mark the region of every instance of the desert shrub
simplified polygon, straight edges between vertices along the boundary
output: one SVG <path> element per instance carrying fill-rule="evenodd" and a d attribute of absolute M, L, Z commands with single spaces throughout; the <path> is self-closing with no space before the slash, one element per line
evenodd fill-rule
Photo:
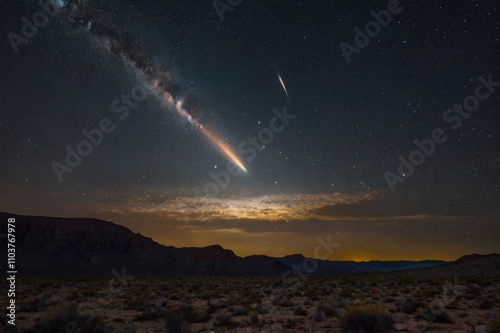
<path fill-rule="evenodd" d="M 428 287 L 423 293 L 424 297 L 432 298 L 433 297 L 441 294 L 442 292 L 442 290 L 438 288 L 434 287 Z"/>
<path fill-rule="evenodd" d="M 145 310 L 144 309 L 143 313 L 135 318 L 136 321 L 147 321 L 156 320 L 156 319 L 161 317 L 162 316 L 162 312 L 160 309 L 154 308 L 149 308 Z"/>
<path fill-rule="evenodd" d="M 211 290 L 206 290 L 202 292 L 198 295 L 198 298 L 204 300 L 208 300 L 217 296 L 217 293 L 215 291 Z"/>
<path fill-rule="evenodd" d="M 258 303 L 262 300 L 261 299 L 258 293 L 255 293 L 253 292 L 241 299 L 240 304 L 243 305 L 247 306 L 251 304 Z"/>
<path fill-rule="evenodd" d="M 409 287 L 405 287 L 403 288 L 402 288 L 401 292 L 407 294 L 411 293 L 412 291 Z"/>
<path fill-rule="evenodd" d="M 201 310 L 203 309 L 196 308 L 189 304 L 181 304 L 181 305 L 167 309 L 165 314 L 166 322 L 166 326 L 167 332 L 172 333 L 180 333 L 191 332 L 190 323 L 202 323 L 207 321 L 211 318 L 208 312 Z"/>
<path fill-rule="evenodd" d="M 354 293 L 354 290 L 350 288 L 344 288 L 340 290 L 339 296 L 342 298 L 352 297 Z"/>
<path fill-rule="evenodd" d="M 42 292 L 36 296 L 37 298 L 38 304 L 39 306 L 38 311 L 44 310 L 48 308 L 47 303 L 51 296 L 51 293 L 46 292 Z"/>
<path fill-rule="evenodd" d="M 315 288 L 311 287 L 312 288 L 308 288 L 304 293 L 304 295 L 308 297 L 313 300 L 318 300 L 319 297 L 318 296 L 317 290 Z"/>
<path fill-rule="evenodd" d="M 228 304 L 233 305 L 240 305 L 242 302 L 242 297 L 239 293 L 235 292 L 232 292 L 230 295 L 229 299 Z"/>
<path fill-rule="evenodd" d="M 189 304 L 181 304 L 181 305 L 167 309 L 166 314 L 166 318 L 180 318 L 182 321 L 190 323 L 202 323 L 207 321 L 211 318 L 208 312 L 198 308 L 196 308 Z"/>
<path fill-rule="evenodd" d="M 406 299 L 403 304 L 403 312 L 405 312 L 407 314 L 412 314 L 416 312 L 419 307 L 425 307 L 425 304 L 421 301 L 414 299 Z"/>
<path fill-rule="evenodd" d="M 273 297 L 272 302 L 274 305 L 284 307 L 290 307 L 294 305 L 294 304 L 289 298 L 282 294 L 278 294 Z"/>
<path fill-rule="evenodd" d="M 453 296 L 448 302 L 445 307 L 448 309 L 457 309 L 460 302 L 459 303 L 459 298 L 455 296 Z"/>
<path fill-rule="evenodd" d="M 81 291 L 81 294 L 85 297 L 93 297 L 95 295 L 95 291 L 92 289 L 85 289 Z"/>
<path fill-rule="evenodd" d="M 450 316 L 448 311 L 443 311 L 441 312 L 440 312 L 435 315 L 435 319 L 434 322 L 439 323 L 452 323 L 454 322 L 452 318 Z"/>
<path fill-rule="evenodd" d="M 383 302 L 386 303 L 395 303 L 396 301 L 396 299 L 392 297 L 388 296 L 386 296 L 383 298 Z"/>
<path fill-rule="evenodd" d="M 191 332 L 191 330 L 189 324 L 184 322 L 184 321 L 183 317 L 181 313 L 176 311 L 167 311 L 166 316 L 166 325 L 165 327 L 168 333 L 186 333 Z"/>
<path fill-rule="evenodd" d="M 261 320 L 259 318 L 258 314 L 254 312 L 250 314 L 247 321 L 252 326 L 261 326 L 262 324 Z"/>
<path fill-rule="evenodd" d="M 323 312 L 328 316 L 332 316 L 337 314 L 335 308 L 331 303 L 327 302 L 323 302 L 317 307 L 317 311 L 319 312 Z"/>
<path fill-rule="evenodd" d="M 480 301 L 479 305 L 481 309 L 486 310 L 490 309 L 494 306 L 495 302 L 494 300 L 490 299 L 484 299 Z"/>
<path fill-rule="evenodd" d="M 475 298 L 480 298 L 482 293 L 482 288 L 474 284 L 471 284 L 467 286 L 467 294 L 471 294 L 475 296 Z"/>
<path fill-rule="evenodd" d="M 488 333 L 500 333 L 500 320 L 495 320 L 495 321 L 491 323 L 488 327 Z"/>
<path fill-rule="evenodd" d="M 321 322 L 326 321 L 327 317 L 327 316 L 324 311 L 318 310 L 316 310 L 313 315 L 313 317 L 317 322 Z"/>
<path fill-rule="evenodd" d="M 348 304 L 349 306 L 350 302 L 349 299 L 345 299 L 340 297 L 333 297 L 335 298 L 331 298 L 327 301 L 335 308 L 345 308 Z"/>
<path fill-rule="evenodd" d="M 287 326 L 293 328 L 297 326 L 297 320 L 294 318 L 288 318 L 287 321 Z"/>
<path fill-rule="evenodd" d="M 441 300 L 435 300 L 431 302 L 428 308 L 418 308 L 416 314 L 417 318 L 426 320 L 430 322 L 443 323 L 453 323 L 453 319 L 449 315 L 449 313 L 445 309 L 445 307 Z"/>
<path fill-rule="evenodd" d="M 246 328 L 251 326 L 251 324 L 246 320 L 242 320 L 238 322 L 237 325 L 238 328 Z"/>
<path fill-rule="evenodd" d="M 233 313 L 235 316 L 246 315 L 248 311 L 247 308 L 241 305 L 234 305 L 233 308 Z"/>
<path fill-rule="evenodd" d="M 284 283 L 283 283 L 282 279 L 279 279 L 274 282 L 272 284 L 273 287 L 276 288 L 282 287 Z"/>
<path fill-rule="evenodd" d="M 378 305 L 374 304 L 361 304 L 357 305 L 353 305 L 348 308 L 346 313 L 341 318 L 341 322 L 343 327 L 348 330 L 351 330 L 358 333 L 371 332 L 381 332 L 390 327 L 391 323 L 391 316 L 385 309 Z"/>
<path fill-rule="evenodd" d="M 221 313 L 216 315 L 214 323 L 215 326 L 227 326 L 232 324 L 232 314 L 227 312 L 223 313 Z"/>
<path fill-rule="evenodd" d="M 211 299 L 207 300 L 207 304 L 208 304 L 210 308 L 215 309 L 219 309 L 223 308 L 227 306 L 227 304 L 220 299 L 218 298 L 209 298 Z"/>
<path fill-rule="evenodd" d="M 125 309 L 132 309 L 138 311 L 145 311 L 148 306 L 143 297 L 142 297 L 134 295 L 130 297 L 129 297 L 126 302 Z"/>
<path fill-rule="evenodd" d="M 262 303 L 259 303 L 255 308 L 255 310 L 259 313 L 263 315 L 265 314 L 269 314 L 270 312 L 267 308 L 266 309 Z"/>
<path fill-rule="evenodd" d="M 28 312 L 37 311 L 38 309 L 38 302 L 37 298 L 33 295 L 31 295 L 29 296 L 20 302 L 20 305 L 19 312 Z"/>
<path fill-rule="evenodd" d="M 309 299 L 305 299 L 303 302 L 304 305 L 308 306 L 312 306 L 314 303 L 313 301 Z"/>
<path fill-rule="evenodd" d="M 69 329 L 74 331 L 79 330 L 83 332 L 93 332 L 98 333 L 105 332 L 105 327 L 100 317 L 96 316 L 95 311 L 88 309 L 79 309 L 76 303 L 73 303 L 68 305 L 58 305 L 47 312 L 35 326 L 35 331 L 42 333 L 65 332 Z"/>
<path fill-rule="evenodd" d="M 199 285 L 193 284 L 195 285 L 192 285 L 188 287 L 188 291 L 191 293 L 195 293 L 195 294 L 199 293 L 199 292 L 201 288 Z"/>
<path fill-rule="evenodd" d="M 304 316 L 308 315 L 308 311 L 302 306 L 299 306 L 294 309 L 294 315 L 297 315 Z"/>

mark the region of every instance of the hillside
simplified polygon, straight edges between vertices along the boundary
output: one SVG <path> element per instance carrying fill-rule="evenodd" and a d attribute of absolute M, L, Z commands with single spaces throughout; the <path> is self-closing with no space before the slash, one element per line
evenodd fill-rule
<path fill-rule="evenodd" d="M 0 213 L 0 233 L 6 233 L 8 217 L 16 217 L 16 257 L 19 274 L 68 275 L 109 275 L 113 269 L 120 271 L 125 266 L 127 274 L 140 275 L 258 275 L 280 274 L 289 268 L 272 258 L 263 256 L 249 259 L 238 257 L 231 250 L 227 250 L 218 245 L 214 245 L 201 248 L 179 248 L 161 245 L 148 238 L 117 224 L 96 219 L 76 218 L 62 218 L 23 216 L 4 213 Z"/>
<path fill-rule="evenodd" d="M 236 276 L 278 275 L 295 270 L 291 267 L 300 267 L 306 258 L 299 254 L 276 258 L 263 255 L 254 255 L 243 258 L 235 255 L 233 251 L 214 245 L 199 248 L 191 247 L 179 248 L 162 245 L 123 226 L 102 220 L 86 218 L 61 218 L 13 215 L 8 213 L 0 213 L 0 233 L 6 233 L 8 217 L 16 217 L 16 258 L 19 275 L 109 275 L 113 269 L 119 272 L 124 268 L 129 275 L 166 275 L 170 276 L 209 275 Z M 500 254 L 484 255 L 472 254 L 461 258 L 453 262 L 447 262 L 434 260 L 418 261 L 373 261 L 363 262 L 316 260 L 317 268 L 312 274 L 337 274 L 399 271 L 428 276 L 484 275 L 500 276 Z"/>

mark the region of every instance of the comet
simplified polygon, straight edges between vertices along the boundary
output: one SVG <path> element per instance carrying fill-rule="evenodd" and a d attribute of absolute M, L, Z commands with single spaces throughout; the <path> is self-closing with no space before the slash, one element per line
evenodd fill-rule
<path fill-rule="evenodd" d="M 201 134 L 221 153 L 247 174 L 247 170 L 244 164 L 239 157 L 228 144 L 201 124 L 198 120 L 194 119 L 190 113 L 183 107 L 183 99 L 175 101 L 174 97 L 162 87 L 162 86 L 157 79 L 148 85 L 156 92 L 156 94 L 166 106 L 174 106 L 175 111 L 180 118 L 190 123 Z M 143 79 L 147 81 L 147 77 Z"/>
<path fill-rule="evenodd" d="M 206 139 L 226 157 L 230 160 L 236 165 L 243 171 L 247 174 L 247 170 L 240 158 L 238 156 L 228 144 L 210 131 L 198 121 L 191 116 L 188 111 L 183 108 L 183 104 L 182 100 L 177 101 L 175 106 L 178 114 L 193 125 Z"/>
<path fill-rule="evenodd" d="M 185 101 L 189 102 L 192 97 L 183 85 L 176 82 L 174 74 L 169 68 L 160 63 L 139 44 L 121 24 L 122 21 L 117 16 L 94 7 L 89 0 L 56 0 L 59 11 L 58 15 L 66 21 L 68 25 L 75 27 L 80 31 L 91 35 L 93 41 L 98 43 L 108 53 L 121 61 L 126 67 L 131 67 L 145 86 L 152 90 L 165 108 L 174 112 L 184 121 L 189 123 L 223 155 L 247 174 L 247 169 L 235 151 L 223 140 L 204 126 L 196 119 L 192 115 L 184 105 Z"/>
<path fill-rule="evenodd" d="M 282 78 L 278 72 L 276 72 L 276 73 L 281 84 L 286 94 L 288 100 L 290 104 L 292 104 L 288 93 L 287 90 L 287 89 Z"/>

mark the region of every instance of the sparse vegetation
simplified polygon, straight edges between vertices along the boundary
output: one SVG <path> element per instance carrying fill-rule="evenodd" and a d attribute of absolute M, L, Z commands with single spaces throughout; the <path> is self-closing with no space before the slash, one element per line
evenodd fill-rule
<path fill-rule="evenodd" d="M 453 288 L 449 287 L 449 279 L 438 279 L 414 278 L 406 276 L 377 274 L 344 276 L 311 276 L 302 286 L 284 283 L 279 276 L 273 277 L 232 278 L 222 277 L 145 278 L 129 282 L 125 287 L 115 283 L 113 290 L 109 290 L 109 278 L 54 278 L 51 283 L 28 277 L 21 278 L 19 285 L 19 325 L 31 324 L 25 331 L 54 332 L 64 332 L 68 329 L 62 325 L 61 318 L 69 328 L 79 329 L 83 332 L 148 331 L 169 332 L 192 332 L 203 331 L 219 333 L 230 331 L 237 333 L 250 332 L 272 332 L 281 326 L 284 332 L 303 332 L 311 329 L 316 333 L 318 327 L 338 327 L 339 324 L 351 332 L 381 332 L 392 325 L 399 330 L 411 333 L 442 331 L 451 331 L 451 323 L 472 327 L 482 326 L 485 332 L 499 333 L 497 316 L 500 310 L 496 295 L 500 295 L 500 278 L 493 278 L 479 286 L 478 280 L 461 279 L 462 285 L 454 284 Z M 0 301 L 0 306 L 6 306 L 6 302 Z M 42 284 L 45 289 L 38 289 Z"/>
<path fill-rule="evenodd" d="M 417 311 L 417 316 L 418 318 L 426 320 L 430 322 L 443 323 L 453 323 L 453 319 L 450 317 L 449 313 L 445 308 L 445 304 L 441 300 L 437 299 L 431 302 L 427 308 L 420 307 Z"/>
<path fill-rule="evenodd" d="M 35 331 L 42 333 L 64 332 L 68 331 L 68 327 L 72 331 L 78 329 L 83 332 L 105 333 L 105 329 L 103 324 L 101 318 L 96 315 L 94 311 L 80 307 L 75 303 L 67 305 L 59 305 L 48 311 L 35 326 Z"/>
<path fill-rule="evenodd" d="M 425 307 L 425 305 L 422 301 L 414 299 L 406 299 L 404 303 L 403 304 L 403 311 L 407 314 L 413 314 L 418 310 L 416 309 L 421 308 Z"/>
<path fill-rule="evenodd" d="M 349 307 L 346 314 L 340 319 L 344 328 L 358 333 L 371 332 L 381 332 L 390 327 L 391 321 L 390 313 L 379 305 L 373 304 L 362 304 L 358 305 L 353 305 Z"/>

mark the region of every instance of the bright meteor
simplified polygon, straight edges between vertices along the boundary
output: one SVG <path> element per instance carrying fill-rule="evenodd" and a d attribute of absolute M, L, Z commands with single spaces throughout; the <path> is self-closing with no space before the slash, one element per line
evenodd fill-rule
<path fill-rule="evenodd" d="M 279 73 L 276 72 L 276 73 L 281 84 L 286 94 L 288 100 L 290 104 L 292 104 L 286 87 L 283 80 L 282 79 Z"/>
<path fill-rule="evenodd" d="M 113 15 L 94 8 L 88 0 L 58 0 L 57 5 L 60 10 L 59 16 L 66 18 L 67 23 L 78 28 L 94 37 L 93 40 L 98 42 L 105 50 L 118 59 L 121 59 L 123 64 L 134 69 L 137 75 L 144 85 L 149 87 L 161 101 L 162 105 L 175 112 L 180 117 L 191 124 L 227 158 L 245 172 L 248 171 L 239 157 L 227 143 L 206 128 L 183 107 L 183 103 L 187 98 L 189 102 L 190 95 L 183 86 L 177 83 L 173 73 L 159 62 L 145 50 L 140 48 L 138 42 L 134 41 L 130 35 Z"/>
<path fill-rule="evenodd" d="M 243 172 L 247 173 L 247 170 L 243 163 L 239 157 L 228 144 L 214 134 L 201 124 L 198 120 L 194 119 L 191 115 L 183 106 L 183 100 L 177 100 L 167 91 L 163 87 L 157 79 L 151 84 L 149 84 L 164 104 L 175 110 L 179 117 L 190 123 L 195 128 L 216 148 L 227 158 L 240 168 Z M 147 78 L 143 78 L 146 84 L 148 82 Z"/>
<path fill-rule="evenodd" d="M 243 163 L 236 153 L 234 152 L 228 144 L 218 137 L 211 132 L 205 127 L 192 117 L 182 106 L 182 101 L 177 101 L 176 105 L 176 109 L 179 115 L 186 119 L 188 121 L 220 151 L 224 155 L 246 173 L 247 171 Z"/>
<path fill-rule="evenodd" d="M 163 103 L 167 104 L 167 106 L 174 106 L 178 116 L 187 121 L 195 128 L 216 148 L 226 157 L 247 174 L 247 170 L 243 163 L 239 157 L 228 144 L 214 134 L 205 127 L 197 120 L 193 118 L 183 106 L 183 101 L 181 100 L 175 101 L 174 97 L 171 94 L 164 90 L 156 79 L 151 85 Z"/>

